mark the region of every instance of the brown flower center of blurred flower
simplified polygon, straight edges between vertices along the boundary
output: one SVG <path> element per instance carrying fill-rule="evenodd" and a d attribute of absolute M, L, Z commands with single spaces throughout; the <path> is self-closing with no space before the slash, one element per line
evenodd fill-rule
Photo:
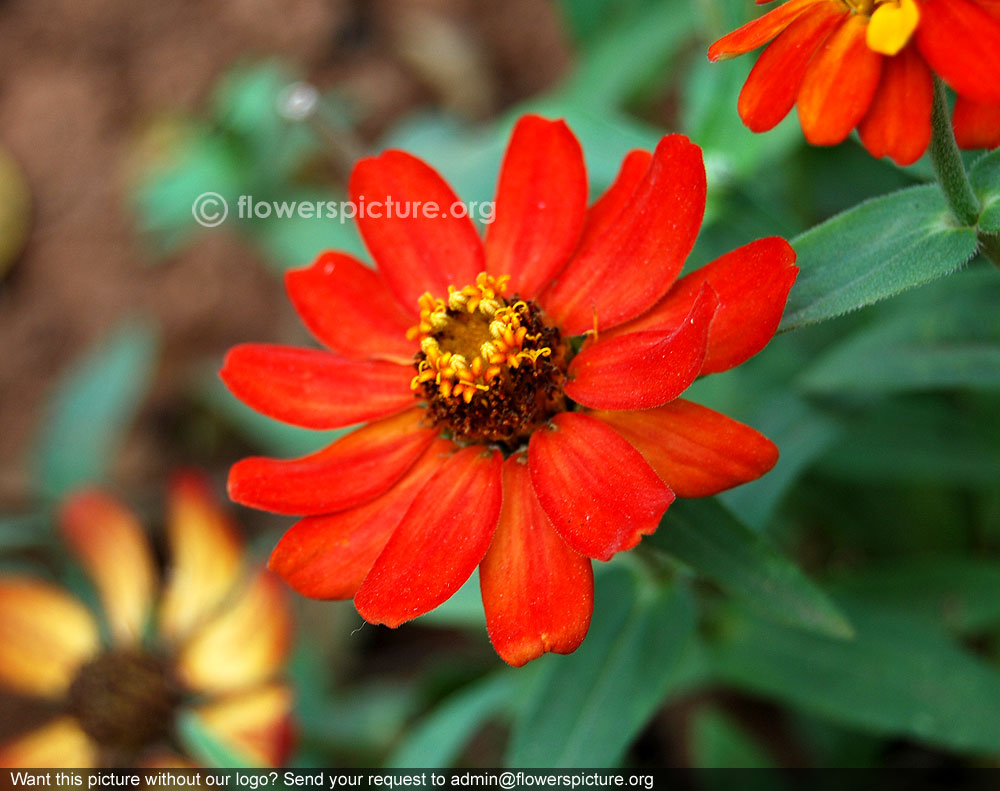
<path fill-rule="evenodd" d="M 181 698 L 176 686 L 171 679 L 168 662 L 154 655 L 133 650 L 115 650 L 103 654 L 81 667 L 69 690 L 68 707 L 71 714 L 75 715 L 86 733 L 105 750 L 116 763 L 126 764 L 145 748 L 169 740 L 172 734 L 174 709 Z"/>

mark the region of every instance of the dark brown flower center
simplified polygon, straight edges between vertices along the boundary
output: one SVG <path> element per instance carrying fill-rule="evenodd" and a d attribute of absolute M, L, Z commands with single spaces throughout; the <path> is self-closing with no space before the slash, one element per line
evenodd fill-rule
<path fill-rule="evenodd" d="M 546 325 L 540 309 L 532 302 L 503 296 L 505 278 L 495 279 L 483 273 L 474 284 L 460 290 L 450 287 L 448 299 L 435 299 L 430 294 L 421 299 L 421 323 L 411 332 L 422 348 L 415 358 L 414 391 L 427 405 L 428 413 L 439 427 L 460 442 L 490 442 L 516 449 L 535 428 L 566 407 L 562 390 L 565 374 L 565 348 L 557 328 Z"/>
<path fill-rule="evenodd" d="M 126 765 L 145 748 L 168 740 L 172 733 L 174 710 L 179 701 L 179 694 L 171 679 L 167 663 L 159 657 L 135 650 L 116 650 L 102 654 L 81 668 L 69 690 L 68 707 L 83 729 L 100 747 L 105 756 L 119 765 Z"/>

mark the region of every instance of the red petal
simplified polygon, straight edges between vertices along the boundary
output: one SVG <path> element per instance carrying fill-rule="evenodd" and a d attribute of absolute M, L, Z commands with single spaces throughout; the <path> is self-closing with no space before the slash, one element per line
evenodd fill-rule
<path fill-rule="evenodd" d="M 596 417 L 608 423 L 636 448 L 660 477 L 681 497 L 691 498 L 708 496 L 760 477 L 772 468 L 778 459 L 778 450 L 772 442 L 755 430 L 710 409 L 682 399 L 678 400 L 651 410 L 593 413 Z"/>
<path fill-rule="evenodd" d="M 743 54 L 763 45 L 779 34 L 810 6 L 819 4 L 823 0 L 790 0 L 761 17 L 750 22 L 713 43 L 708 51 L 708 58 L 712 61 L 731 58 Z"/>
<path fill-rule="evenodd" d="M 451 442 L 441 439 L 434 442 L 398 483 L 378 498 L 357 508 L 333 514 L 302 519 L 286 532 L 270 556 L 269 568 L 278 574 L 301 595 L 317 599 L 349 599 L 353 597 L 378 556 L 419 492 L 437 472 L 455 446 Z"/>
<path fill-rule="evenodd" d="M 870 106 L 879 82 L 883 56 L 869 48 L 866 39 L 867 19 L 860 15 L 852 15 L 829 36 L 811 60 L 801 84 L 797 104 L 799 117 L 806 139 L 814 145 L 833 145 L 842 142 L 864 117 Z"/>
<path fill-rule="evenodd" d="M 578 246 L 581 249 L 590 245 L 608 230 L 617 219 L 623 210 L 629 203 L 645 176 L 652 160 L 652 153 L 641 150 L 632 150 L 624 159 L 615 180 L 595 203 L 588 210 Z"/>
<path fill-rule="evenodd" d="M 534 431 L 529 444 L 529 467 L 533 486 L 540 502 L 555 528 L 570 547 L 579 553 L 600 560 L 609 560 L 615 553 L 635 546 L 642 537 L 655 531 L 663 514 L 675 497 L 636 449 L 606 424 L 588 415 L 576 412 L 564 412 L 552 419 L 550 426 Z"/>
<path fill-rule="evenodd" d="M 810 61 L 817 50 L 847 14 L 842 4 L 823 2 L 801 15 L 762 53 L 747 79 L 738 99 L 739 115 L 748 128 L 755 132 L 768 131 L 784 119 L 794 104 Z"/>
<path fill-rule="evenodd" d="M 547 652 L 569 654 L 578 647 L 587 633 L 593 607 L 593 575 L 591 561 L 571 550 L 553 528 L 534 491 L 523 453 L 506 459 L 503 468 L 503 502 L 496 534 L 480 566 L 480 583 L 489 636 L 498 654 L 509 664 L 518 667 Z"/>
<path fill-rule="evenodd" d="M 436 429 L 420 425 L 426 410 L 413 408 L 398 415 L 368 424 L 340 439 L 321 451 L 299 459 L 285 460 L 257 457 L 244 459 L 233 466 L 229 476 L 229 496 L 233 501 L 252 507 L 283 514 L 321 514 L 347 509 L 368 501 L 386 491 L 419 457 L 437 434 Z"/>
<path fill-rule="evenodd" d="M 981 148 L 990 149 L 1000 146 L 1000 105 L 989 105 L 979 104 L 960 95 L 956 100 L 952 120 L 957 143 L 962 149 L 976 149 Z"/>
<path fill-rule="evenodd" d="M 532 300 L 565 265 L 577 244 L 585 216 L 588 192 L 583 154 L 577 139 L 563 121 L 550 121 L 529 114 L 518 122 L 513 132 L 501 170 L 495 202 L 497 218 L 487 228 L 485 248 L 488 271 L 495 276 L 511 275 L 509 293 Z"/>
<path fill-rule="evenodd" d="M 380 274 L 347 255 L 336 252 L 325 252 L 309 267 L 290 271 L 285 274 L 286 290 L 298 314 L 317 340 L 336 352 L 353 359 L 386 359 L 410 364 L 417 349 L 414 343 L 406 338 L 406 331 L 417 322 L 414 315 L 406 312 L 390 293 Z"/>
<path fill-rule="evenodd" d="M 1000 106 L 1000 20 L 982 7 L 968 0 L 926 0 L 920 3 L 920 22 L 916 32 L 917 45 L 929 65 L 958 93 L 978 103 Z"/>
<path fill-rule="evenodd" d="M 358 207 L 358 227 L 365 242 L 390 288 L 402 304 L 416 307 L 419 296 L 428 291 L 437 296 L 446 296 L 448 285 L 462 286 L 473 283 L 477 274 L 485 270 L 483 248 L 475 228 L 468 216 L 457 211 L 461 205 L 456 195 L 436 171 L 415 157 L 400 151 L 387 151 L 377 157 L 362 159 L 352 173 L 349 188 L 351 199 Z"/>
<path fill-rule="evenodd" d="M 677 328 L 669 331 L 651 331 L 634 333 L 599 341 L 587 347 L 571 362 L 565 392 L 570 398 L 589 407 L 603 409 L 643 409 L 663 404 L 681 394 L 696 378 L 704 363 L 711 322 L 719 305 L 718 298 L 710 285 L 704 284 L 685 318 Z"/>
<path fill-rule="evenodd" d="M 268 344 L 245 344 L 234 347 L 227 355 L 219 375 L 233 394 L 250 407 L 273 418 L 296 425 L 317 429 L 335 428 L 391 415 L 414 404 L 414 395 L 409 385 L 415 372 L 412 367 L 381 361 L 360 361 L 350 360 L 324 351 Z"/>
<path fill-rule="evenodd" d="M 447 600 L 469 577 L 482 559 L 493 537 L 500 511 L 502 495 L 501 476 L 502 458 L 498 450 L 489 451 L 481 446 L 470 446 L 451 456 L 436 475 L 419 493 L 362 584 L 355 598 L 357 610 L 369 622 L 395 627 L 432 609 Z"/>
<path fill-rule="evenodd" d="M 869 152 L 876 157 L 889 156 L 901 166 L 909 165 L 921 157 L 929 144 L 931 135 L 931 113 L 933 94 L 933 84 L 931 72 L 914 45 L 910 44 L 897 55 L 886 59 L 878 89 L 868 112 L 858 127 L 861 140 Z"/>
<path fill-rule="evenodd" d="M 708 283 L 719 297 L 719 308 L 711 322 L 707 353 L 700 374 L 704 375 L 729 369 L 741 363 L 764 348 L 776 331 L 786 304 L 788 293 L 797 276 L 798 268 L 794 266 L 795 252 L 787 242 L 779 237 L 768 237 L 751 243 L 729 253 L 680 279 L 660 303 L 641 317 L 610 332 L 605 339 L 636 332 L 672 330 L 680 326 L 690 311 L 704 284 Z"/>
<path fill-rule="evenodd" d="M 658 145 L 646 174 L 630 200 L 606 231 L 581 248 L 554 285 L 542 295 L 542 305 L 567 336 L 582 334 L 597 322 L 601 328 L 610 328 L 639 314 L 650 307 L 666 292 L 681 268 L 697 237 L 705 207 L 706 177 L 700 149 L 685 137 L 675 134 L 663 138 Z"/>

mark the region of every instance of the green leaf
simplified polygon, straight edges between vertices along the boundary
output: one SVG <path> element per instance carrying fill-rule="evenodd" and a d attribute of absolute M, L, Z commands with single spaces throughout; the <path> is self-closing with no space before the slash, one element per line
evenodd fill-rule
<path fill-rule="evenodd" d="M 243 753 L 221 739 L 206 726 L 198 713 L 192 710 L 185 710 L 177 716 L 177 735 L 185 749 L 199 764 L 216 769 L 234 769 L 262 766 L 254 762 L 252 757 Z"/>
<path fill-rule="evenodd" d="M 376 681 L 357 683 L 345 688 L 342 693 L 334 696 L 296 679 L 296 721 L 301 727 L 304 741 L 327 752 L 331 750 L 372 761 L 376 756 L 381 757 L 405 730 L 407 723 L 418 709 L 420 699 L 413 686 L 382 678 Z M 317 655 L 314 660 L 329 674 L 329 653 L 313 648 Z"/>
<path fill-rule="evenodd" d="M 595 596 L 596 606 L 589 632 L 582 646 L 569 657 L 549 656 L 537 662 L 543 665 L 528 706 L 516 720 L 507 763 L 518 767 L 603 767 L 616 765 L 633 739 L 662 702 L 673 681 L 694 628 L 693 602 L 685 589 L 678 587 L 657 589 L 641 588 L 634 574 L 614 566 L 598 579 Z"/>
<path fill-rule="evenodd" d="M 801 475 L 839 436 L 841 428 L 839 424 L 801 399 L 789 394 L 783 394 L 772 397 L 751 424 L 774 442 L 780 449 L 779 461 L 771 471 L 759 479 L 723 493 L 720 498 L 733 513 L 738 514 L 745 523 L 755 529 L 763 529 L 769 522 L 781 499 Z"/>
<path fill-rule="evenodd" d="M 754 134 L 742 123 L 737 110 L 738 97 L 753 65 L 750 58 L 722 64 L 710 63 L 705 57 L 698 57 L 685 84 L 685 102 L 683 107 L 682 128 L 689 137 L 702 147 L 708 178 L 710 198 L 716 198 L 719 188 L 729 186 L 738 179 L 747 180 L 766 162 L 788 157 L 789 150 L 801 144 L 801 129 L 794 119 L 789 118 L 767 134 Z"/>
<path fill-rule="evenodd" d="M 658 530 L 644 541 L 677 558 L 754 612 L 780 622 L 840 638 L 851 638 L 853 632 L 849 623 L 827 596 L 765 538 L 749 530 L 715 499 L 677 500 L 667 512 Z"/>
<path fill-rule="evenodd" d="M 593 47 L 585 51 L 583 61 L 578 65 L 564 91 L 585 100 L 591 108 L 621 107 L 645 80 L 658 73 L 666 74 L 666 64 L 694 34 L 696 20 L 690 2 L 659 2 L 648 9 L 604 30 Z"/>
<path fill-rule="evenodd" d="M 36 548 L 46 544 L 54 538 L 51 523 L 42 513 L 28 513 L 28 514 L 0 516 L 0 552 L 19 551 L 28 548 Z"/>
<path fill-rule="evenodd" d="M 780 329 L 786 331 L 829 319 L 874 303 L 953 272 L 973 257 L 977 248 L 975 229 L 955 227 L 940 190 L 936 185 L 922 185 L 867 201 L 809 230 L 792 241 L 798 255 L 799 276 L 792 290 Z"/>
<path fill-rule="evenodd" d="M 473 629 L 481 633 L 485 626 L 485 618 L 480 589 L 478 568 L 463 585 L 449 599 L 422 617 L 422 623 L 435 626 Z"/>
<path fill-rule="evenodd" d="M 241 164 L 248 178 L 258 188 L 279 187 L 292 178 L 305 159 L 316 147 L 317 142 L 310 126 L 287 120 L 280 112 L 282 94 L 296 77 L 279 61 L 263 61 L 236 67 L 223 76 L 216 88 L 214 99 L 213 115 L 218 125 L 239 144 Z"/>
<path fill-rule="evenodd" d="M 984 231 L 993 233 L 1000 232 L 1000 150 L 996 150 L 981 157 L 973 165 L 970 170 L 970 180 L 975 191 L 983 204 L 983 210 L 979 222 L 979 228 Z"/>
<path fill-rule="evenodd" d="M 1000 621 L 1000 561 L 966 557 L 935 557 L 914 560 L 896 560 L 890 565 L 854 574 L 832 584 L 831 588 L 841 598 L 872 603 L 880 607 L 921 616 L 964 634 L 973 634 L 998 627 Z"/>
<path fill-rule="evenodd" d="M 998 404 L 992 398 L 979 409 L 969 405 L 959 408 L 941 398 L 924 397 L 920 399 L 891 399 L 865 410 L 836 443 L 830 446 L 816 465 L 823 473 L 844 480 L 865 484 L 880 481 L 908 483 L 925 482 L 938 486 L 944 483 L 964 487 L 978 486 L 986 490 L 995 490 L 1000 476 L 1000 422 L 996 418 Z"/>
<path fill-rule="evenodd" d="M 265 260 L 279 272 L 292 267 L 302 267 L 311 263 L 324 250 L 336 250 L 351 254 L 364 260 L 369 257 L 352 218 L 341 216 L 341 208 L 347 196 L 328 193 L 295 192 L 273 199 L 279 204 L 294 205 L 297 210 L 292 216 L 257 219 L 245 226 L 264 251 Z M 305 206 L 310 206 L 310 214 L 304 217 L 300 213 Z M 336 210 L 337 216 L 330 216 L 332 210 Z M 317 209 L 316 216 L 310 216 Z"/>
<path fill-rule="evenodd" d="M 909 293 L 880 308 L 882 314 L 874 324 L 837 344 L 805 370 L 799 378 L 799 384 L 810 393 L 883 393 L 917 389 L 965 387 L 989 390 L 1000 390 L 1000 323 L 996 315 L 996 307 L 1000 302 L 1000 282 L 994 269 L 960 272 L 942 281 L 933 288 Z"/>
<path fill-rule="evenodd" d="M 463 688 L 449 697 L 437 708 L 412 728 L 407 737 L 386 762 L 386 768 L 434 768 L 452 765 L 480 726 L 487 720 L 508 709 L 512 699 L 517 697 L 524 682 L 520 674 L 512 671 L 502 671 Z"/>
<path fill-rule="evenodd" d="M 128 322 L 73 365 L 60 381 L 46 409 L 35 451 L 35 470 L 38 489 L 45 497 L 58 498 L 77 486 L 104 481 L 125 434 L 146 394 L 155 370 L 158 342 L 152 328 Z"/>
<path fill-rule="evenodd" d="M 613 24 L 625 17 L 634 15 L 643 8 L 651 5 L 651 0 L 559 0 L 558 5 L 568 27 L 576 39 L 586 44 L 594 40 L 599 40 L 606 32 L 609 24 Z"/>
<path fill-rule="evenodd" d="M 725 624 L 714 652 L 714 668 L 722 679 L 737 687 L 822 716 L 844 725 L 894 737 L 905 737 L 962 752 L 989 753 L 1000 751 L 1000 731 L 996 727 L 1000 701 L 1000 674 L 978 658 L 958 647 L 945 633 L 923 619 L 867 606 L 862 607 L 845 600 L 841 602 L 858 634 L 853 641 L 838 640 L 734 614 Z"/>
<path fill-rule="evenodd" d="M 165 162 L 152 167 L 142 176 L 132 196 L 141 229 L 160 254 L 166 255 L 178 249 L 197 231 L 210 232 L 197 223 L 193 212 L 196 204 L 221 213 L 223 209 L 221 203 L 199 204 L 211 192 L 225 200 L 225 227 L 239 227 L 237 208 L 239 195 L 247 191 L 239 152 L 230 140 L 214 133 L 204 126 L 192 123 L 173 135 L 180 138 L 172 147 L 171 157 Z"/>
<path fill-rule="evenodd" d="M 775 764 L 760 747 L 729 717 L 711 708 L 707 708 L 700 711 L 693 720 L 692 749 L 695 767 L 702 769 L 758 769 L 775 768 Z"/>

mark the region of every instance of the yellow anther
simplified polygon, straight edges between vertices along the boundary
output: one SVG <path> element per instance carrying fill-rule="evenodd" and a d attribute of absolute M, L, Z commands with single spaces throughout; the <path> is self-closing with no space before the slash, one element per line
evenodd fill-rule
<path fill-rule="evenodd" d="M 502 303 L 495 298 L 483 299 L 479 305 L 479 311 L 488 316 L 495 316 L 498 311 L 502 309 Z"/>
<path fill-rule="evenodd" d="M 432 331 L 440 331 L 446 328 L 449 322 L 449 318 L 446 311 L 437 311 L 431 314 L 428 321 Z"/>
<path fill-rule="evenodd" d="M 417 364 L 417 375 L 411 381 L 411 388 L 416 389 L 432 381 L 444 398 L 460 398 L 469 404 L 478 392 L 489 390 L 492 382 L 503 375 L 505 368 L 517 369 L 523 360 L 537 361 L 539 355 L 551 355 L 551 350 L 524 349 L 525 342 L 540 340 L 540 332 L 530 336 L 525 322 L 531 315 L 532 307 L 522 299 L 508 306 L 503 297 L 510 280 L 509 276 L 495 277 L 483 272 L 477 275 L 474 283 L 461 287 L 449 286 L 444 299 L 425 293 L 418 298 L 419 322 L 407 332 L 407 337 L 418 342 L 424 358 Z"/>

